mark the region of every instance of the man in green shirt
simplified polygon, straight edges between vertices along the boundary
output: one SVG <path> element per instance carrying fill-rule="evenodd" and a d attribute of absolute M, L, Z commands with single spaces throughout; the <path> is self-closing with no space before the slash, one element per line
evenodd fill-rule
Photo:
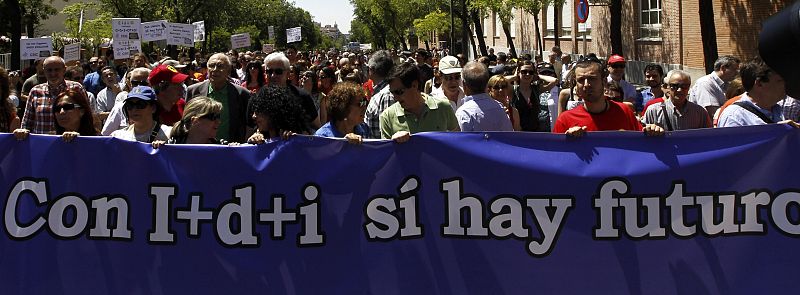
<path fill-rule="evenodd" d="M 208 79 L 203 82 L 192 85 L 187 89 L 187 103 L 191 98 L 199 96 L 207 96 L 219 102 L 223 105 L 221 116 L 221 121 L 217 133 L 217 140 L 224 139 L 233 142 L 245 142 L 249 133 L 247 125 L 248 119 L 247 108 L 250 96 L 250 92 L 246 89 L 238 85 L 233 84 L 228 80 L 232 67 L 230 60 L 224 53 L 218 53 L 213 55 L 209 58 L 207 63 L 208 71 Z"/>
<path fill-rule="evenodd" d="M 385 139 L 392 139 L 401 143 L 407 141 L 412 133 L 436 131 L 459 131 L 459 126 L 453 110 L 448 100 L 435 98 L 420 92 L 419 87 L 420 72 L 416 65 L 408 63 L 402 63 L 397 65 L 388 79 L 390 83 L 388 87 L 396 102 L 380 114 L 380 123 L 381 137 Z"/>

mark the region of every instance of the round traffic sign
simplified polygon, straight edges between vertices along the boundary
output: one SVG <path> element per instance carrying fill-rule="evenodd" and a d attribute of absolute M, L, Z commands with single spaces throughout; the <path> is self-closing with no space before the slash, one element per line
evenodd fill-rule
<path fill-rule="evenodd" d="M 588 0 L 576 0 L 576 6 L 575 4 L 576 14 L 579 23 L 584 23 L 587 21 L 589 14 L 589 5 Z"/>

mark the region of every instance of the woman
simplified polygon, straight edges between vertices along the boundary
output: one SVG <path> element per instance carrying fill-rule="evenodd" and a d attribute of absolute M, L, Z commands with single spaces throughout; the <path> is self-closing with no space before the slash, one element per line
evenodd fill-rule
<path fill-rule="evenodd" d="M 155 91 L 151 88 L 146 86 L 137 86 L 130 91 L 124 102 L 123 109 L 124 115 L 130 123 L 128 127 L 111 133 L 112 137 L 118 138 L 130 141 L 135 141 L 151 143 L 157 140 L 163 141 L 167 141 L 171 128 L 165 125 L 160 124 L 159 119 L 159 111 L 157 104 Z"/>
<path fill-rule="evenodd" d="M 488 92 L 490 96 L 502 104 L 512 124 L 513 129 L 516 131 L 521 131 L 519 112 L 510 102 L 511 88 L 509 81 L 503 75 L 495 75 L 490 78 L 488 84 Z"/>
<path fill-rule="evenodd" d="M 319 115 L 320 123 L 325 123 L 329 121 L 328 111 L 328 102 L 327 95 L 333 88 L 336 83 L 336 78 L 335 71 L 329 67 L 325 67 L 319 71 L 319 84 L 318 89 L 320 93 L 320 100 Z"/>
<path fill-rule="evenodd" d="M 336 84 L 328 96 L 329 101 L 328 112 L 331 120 L 316 131 L 315 136 L 341 138 L 345 138 L 352 143 L 360 143 L 363 137 L 369 137 L 369 129 L 363 126 L 364 116 L 366 110 L 367 102 L 364 91 L 358 84 L 349 82 L 345 82 Z"/>
<path fill-rule="evenodd" d="M 206 96 L 200 96 L 192 99 L 186 106 L 181 120 L 174 125 L 170 134 L 169 144 L 218 144 L 225 143 L 215 139 L 219 127 L 221 123 L 222 104 Z"/>
<path fill-rule="evenodd" d="M 292 134 L 297 133 L 305 134 L 309 129 L 305 113 L 297 99 L 296 100 L 286 88 L 273 85 L 263 88 L 255 95 L 251 98 L 248 112 L 255 123 L 257 128 L 254 134 L 248 139 L 248 143 L 257 144 L 268 142 L 273 138 L 281 137 L 285 138 Z"/>
<path fill-rule="evenodd" d="M 535 65 L 529 61 L 523 61 L 517 71 L 514 79 L 519 81 L 519 86 L 514 89 L 513 93 L 512 104 L 518 110 L 521 129 L 523 131 L 531 131 L 550 132 L 547 127 L 548 123 L 540 120 L 541 105 L 540 104 L 540 94 L 548 91 L 559 82 L 558 80 L 552 77 L 538 75 Z"/>
<path fill-rule="evenodd" d="M 300 84 L 303 89 L 308 93 L 309 93 L 313 100 L 318 112 L 320 111 L 320 94 L 318 90 L 317 80 L 317 76 L 315 71 L 305 71 L 301 76 L 300 80 Z"/>
<path fill-rule="evenodd" d="M 264 73 L 264 68 L 262 63 L 258 61 L 254 61 L 247 64 L 244 76 L 244 80 L 241 84 L 241 86 L 247 89 L 252 93 L 256 93 L 260 88 L 266 84 L 266 77 Z"/>
<path fill-rule="evenodd" d="M 10 99 L 11 91 L 11 84 L 9 74 L 6 69 L 0 67 L 0 132 L 8 133 L 19 128 L 21 123 L 20 119 L 17 115 L 17 110 Z"/>
<path fill-rule="evenodd" d="M 567 74 L 562 85 L 562 89 L 559 94 L 559 106 L 558 113 L 560 114 L 575 107 L 583 104 L 582 99 L 575 95 L 575 90 L 574 88 L 576 84 L 574 73 L 576 72 L 574 66 Z"/>
<path fill-rule="evenodd" d="M 62 139 L 66 142 L 70 142 L 79 135 L 86 136 L 94 136 L 98 134 L 94 126 L 94 121 L 92 111 L 87 98 L 82 91 L 69 90 L 58 95 L 52 108 L 55 119 L 55 126 L 56 134 L 62 135 Z M 28 137 L 29 131 L 26 129 L 15 129 L 14 134 L 18 140 L 22 140 Z"/>

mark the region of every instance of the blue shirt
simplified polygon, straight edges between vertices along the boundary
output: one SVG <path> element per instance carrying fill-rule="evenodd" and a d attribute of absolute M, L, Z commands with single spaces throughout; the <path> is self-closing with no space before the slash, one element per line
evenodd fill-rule
<path fill-rule="evenodd" d="M 636 113 L 640 113 L 643 111 L 643 107 L 651 100 L 656 98 L 652 92 L 652 88 L 650 87 L 646 87 L 640 92 L 636 102 L 635 101 Z"/>
<path fill-rule="evenodd" d="M 501 103 L 495 100 L 485 93 L 481 93 L 471 96 L 465 97 L 465 102 L 456 112 L 456 117 L 461 130 L 465 132 L 472 131 L 514 131 L 511 122 Z"/>
<path fill-rule="evenodd" d="M 345 134 L 342 134 L 329 122 L 320 127 L 315 133 L 315 136 L 323 137 L 340 138 L 344 138 Z M 361 136 L 365 138 L 369 138 L 368 128 L 364 122 L 354 127 L 353 133 Z"/>
<path fill-rule="evenodd" d="M 732 104 L 724 109 L 718 121 L 718 127 L 731 127 L 740 126 L 761 125 L 768 124 L 755 114 L 735 104 Z M 755 107 L 759 111 L 776 123 L 784 120 L 781 104 L 777 104 L 768 109 L 764 109 L 759 107 L 753 103 L 751 98 L 746 93 L 741 95 L 741 98 L 736 102 L 742 102 Z"/>
<path fill-rule="evenodd" d="M 86 92 L 90 92 L 96 96 L 99 92 L 101 90 L 106 87 L 101 78 L 99 72 L 93 72 L 86 75 L 83 82 Z"/>

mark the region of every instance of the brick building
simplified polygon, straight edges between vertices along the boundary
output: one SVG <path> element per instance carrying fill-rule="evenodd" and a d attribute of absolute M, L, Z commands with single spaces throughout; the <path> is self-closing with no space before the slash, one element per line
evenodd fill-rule
<path fill-rule="evenodd" d="M 625 57 L 631 61 L 626 70 L 628 80 L 641 83 L 643 79 L 641 71 L 646 63 L 659 63 L 670 69 L 681 68 L 690 72 L 694 80 L 705 74 L 699 10 L 699 0 L 636 0 L 623 2 L 622 21 L 623 51 Z M 734 55 L 746 61 L 756 55 L 761 24 L 767 18 L 792 2 L 791 0 L 712 0 L 717 43 L 719 55 Z M 560 46 L 565 53 L 582 54 L 593 52 L 602 57 L 609 56 L 611 49 L 609 33 L 610 14 L 608 6 L 591 6 L 589 18 L 586 24 L 578 24 L 574 7 L 576 1 L 567 0 L 562 9 L 557 11 L 551 6 L 539 13 L 540 27 L 545 54 L 555 43 L 554 32 L 557 27 L 560 31 Z M 518 53 L 538 54 L 533 16 L 515 10 L 512 23 L 513 41 Z M 491 12 L 483 23 L 485 45 L 498 52 L 509 52 L 508 43 L 499 21 Z M 555 12 L 560 16 L 559 23 L 555 24 Z"/>

